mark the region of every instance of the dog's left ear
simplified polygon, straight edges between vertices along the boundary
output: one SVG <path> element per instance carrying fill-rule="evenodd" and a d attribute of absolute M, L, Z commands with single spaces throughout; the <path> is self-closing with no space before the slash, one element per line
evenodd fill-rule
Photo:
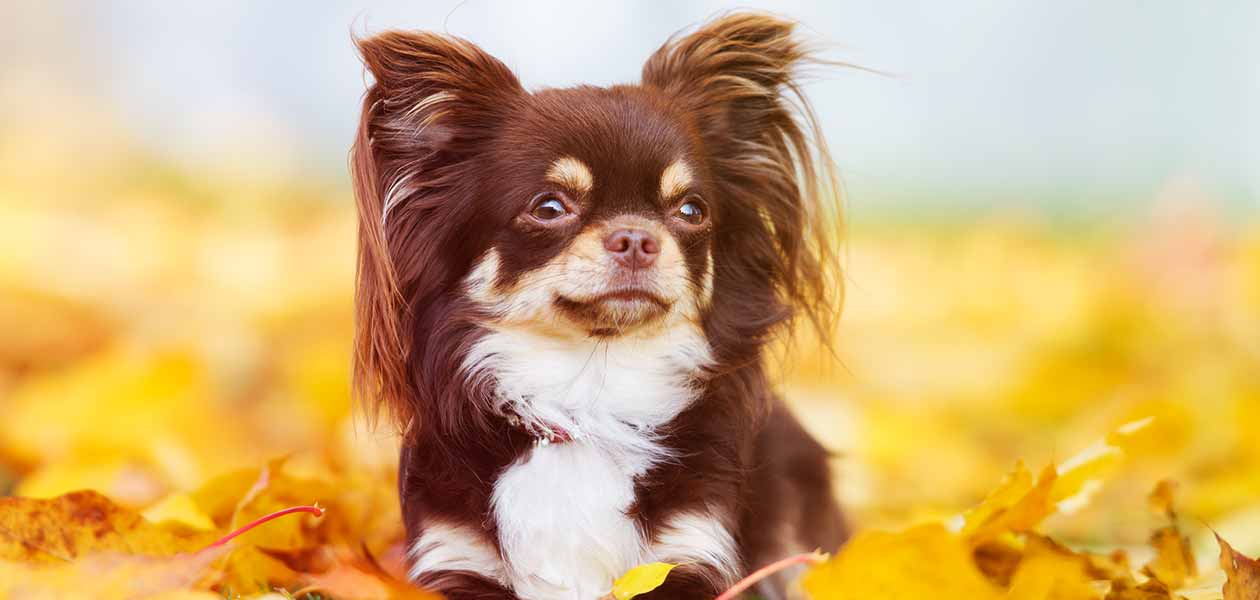
<path fill-rule="evenodd" d="M 794 22 L 756 13 L 734 13 L 714 20 L 686 35 L 668 41 L 647 60 L 642 73 L 643 84 L 667 94 L 685 118 L 691 119 L 703 142 L 715 183 L 721 190 L 720 226 L 717 243 L 722 244 L 722 232 L 739 237 L 725 240 L 731 251 L 715 249 L 716 275 L 720 280 L 725 272 L 729 286 L 744 286 L 739 293 L 759 297 L 768 278 L 775 297 L 760 302 L 757 319 L 787 322 L 793 314 L 804 313 L 827 342 L 838 312 L 842 288 L 834 242 L 841 230 L 837 177 L 815 117 L 795 78 L 796 70 L 813 59 L 794 32 Z"/>
<path fill-rule="evenodd" d="M 423 31 L 388 31 L 356 42 L 367 70 L 374 80 L 365 94 L 358 133 L 350 158 L 359 219 L 354 371 L 355 391 L 374 415 L 384 409 L 404 431 L 413 428 L 422 413 L 421 398 L 408 362 L 413 349 L 410 334 L 412 324 L 407 302 L 436 292 L 451 274 L 442 272 L 445 261 L 433 260 L 434 254 L 450 251 L 443 236 L 456 212 L 467 209 L 467 188 L 477 175 L 467 172 L 474 159 L 483 152 L 510 104 L 524 93 L 515 75 L 501 62 L 466 40 Z"/>

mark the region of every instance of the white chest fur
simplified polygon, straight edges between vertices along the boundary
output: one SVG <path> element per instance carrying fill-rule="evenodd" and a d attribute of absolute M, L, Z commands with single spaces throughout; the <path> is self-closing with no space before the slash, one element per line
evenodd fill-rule
<path fill-rule="evenodd" d="M 613 579 L 654 554 L 635 523 L 625 512 L 633 502 L 635 479 L 667 454 L 656 440 L 656 428 L 672 420 L 695 399 L 693 374 L 710 361 L 704 336 L 688 327 L 677 327 L 650 338 L 619 338 L 615 340 L 561 340 L 518 331 L 495 331 L 478 341 L 464 366 L 471 377 L 492 377 L 502 409 L 518 415 L 527 426 L 563 428 L 575 441 L 536 447 L 503 472 L 495 485 L 492 501 L 506 576 L 514 591 L 525 600 L 561 599 L 590 600 L 607 592 Z"/>

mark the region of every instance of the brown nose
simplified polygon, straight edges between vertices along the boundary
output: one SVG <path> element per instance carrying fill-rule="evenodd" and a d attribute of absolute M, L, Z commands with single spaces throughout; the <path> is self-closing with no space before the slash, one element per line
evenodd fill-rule
<path fill-rule="evenodd" d="M 609 234 L 604 241 L 604 246 L 619 264 L 633 269 L 644 268 L 652 265 L 659 254 L 660 248 L 658 241 L 647 231 L 640 229 L 618 229 Z"/>

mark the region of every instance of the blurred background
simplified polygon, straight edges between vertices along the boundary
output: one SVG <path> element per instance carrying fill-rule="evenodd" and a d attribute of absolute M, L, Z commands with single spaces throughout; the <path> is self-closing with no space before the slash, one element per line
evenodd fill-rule
<path fill-rule="evenodd" d="M 1212 524 L 1244 552 L 1260 553 L 1260 115 L 1260 4 L 1149 2 L 963 3 L 740 2 L 799 19 L 826 56 L 883 72 L 842 69 L 812 72 L 808 88 L 845 182 L 847 298 L 837 362 L 805 343 L 781 371 L 784 389 L 813 432 L 839 451 L 840 492 L 859 527 L 890 527 L 956 513 L 979 500 L 1019 458 L 1034 466 L 1066 458 L 1126 420 L 1155 415 L 1152 439 L 1083 512 L 1049 523 L 1055 534 L 1076 544 L 1143 544 L 1155 518 L 1135 508 L 1159 478 L 1179 480 L 1184 513 Z M 441 30 L 471 39 L 508 63 L 530 88 L 637 81 L 640 64 L 668 35 L 734 5 L 721 2 L 652 3 L 494 2 L 356 3 L 5 3 L 0 13 L 0 416 L 0 494 L 47 497 L 82 488 L 98 489 L 125 506 L 144 508 L 225 472 L 284 455 L 300 473 L 378 490 L 392 511 L 393 438 L 352 413 L 348 385 L 355 224 L 345 163 L 365 82 L 350 36 L 393 27 Z M 383 512 L 381 536 L 398 535 L 396 519 Z"/>

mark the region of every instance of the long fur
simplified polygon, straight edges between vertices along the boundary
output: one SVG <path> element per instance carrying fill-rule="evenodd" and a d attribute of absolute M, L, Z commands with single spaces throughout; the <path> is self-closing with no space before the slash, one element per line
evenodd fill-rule
<path fill-rule="evenodd" d="M 846 530 L 831 494 L 826 452 L 808 436 L 773 393 L 764 364 L 766 346 L 802 318 L 829 341 L 840 302 L 840 276 L 834 248 L 839 216 L 833 164 L 794 74 L 810 58 L 786 20 L 737 12 L 669 41 L 646 61 L 641 85 L 526 92 L 505 65 L 465 40 L 431 33 L 390 31 L 357 42 L 371 78 L 351 159 L 359 217 L 354 384 L 372 414 L 385 413 L 403 434 L 399 488 L 418 581 L 453 598 L 568 598 L 596 592 L 606 574 L 649 558 L 689 563 L 649 598 L 709 598 L 745 570 L 788 551 L 838 545 Z M 663 147 L 689 156 L 688 171 L 713 199 L 712 228 L 666 245 L 687 272 L 675 288 L 681 306 L 651 332 L 605 339 L 563 336 L 565 316 L 513 311 L 540 289 L 555 289 L 562 257 L 584 244 L 582 235 L 548 253 L 499 252 L 515 210 L 512 198 L 526 198 L 541 172 L 536 155 L 593 160 L 595 190 L 608 190 L 607 174 L 643 174 L 654 187 L 667 163 Z M 562 424 L 575 440 L 540 449 L 529 419 Z M 593 207 L 613 223 L 639 223 L 619 214 L 622 194 Z M 541 248 L 549 232 L 537 232 L 521 238 Z"/>

